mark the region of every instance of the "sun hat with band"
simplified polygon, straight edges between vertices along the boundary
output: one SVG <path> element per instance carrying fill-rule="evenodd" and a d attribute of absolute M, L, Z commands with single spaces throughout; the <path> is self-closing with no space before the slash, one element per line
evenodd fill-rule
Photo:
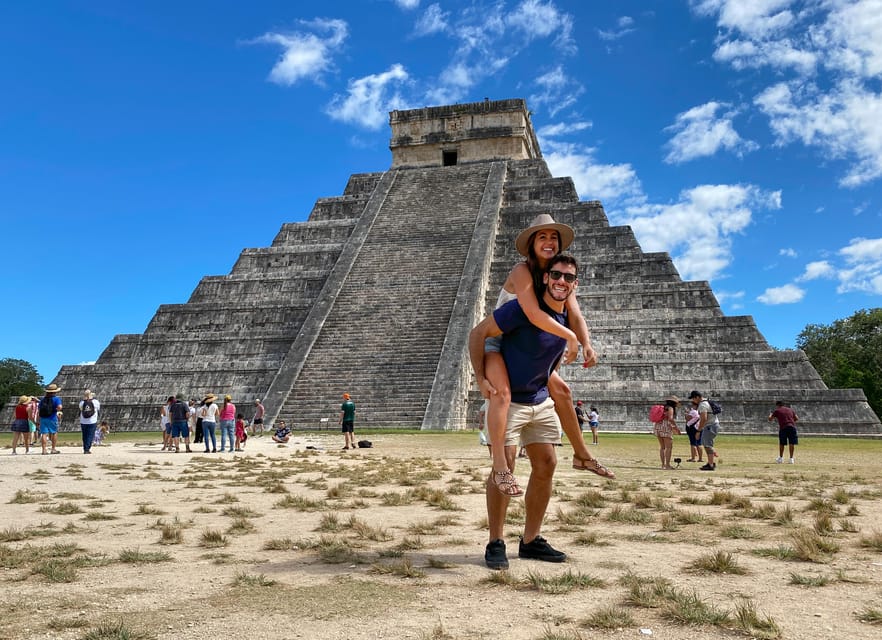
<path fill-rule="evenodd" d="M 568 225 L 555 222 L 551 215 L 547 214 L 540 214 L 531 222 L 530 226 L 523 230 L 517 237 L 515 241 L 516 250 L 523 256 L 528 256 L 529 252 L 530 240 L 533 234 L 539 231 L 549 229 L 558 231 L 560 240 L 558 252 L 562 252 L 570 246 L 574 239 L 574 229 Z"/>
<path fill-rule="evenodd" d="M 30 397 L 26 395 L 22 395 L 19 397 L 18 404 L 21 405 L 26 404 L 30 402 Z"/>

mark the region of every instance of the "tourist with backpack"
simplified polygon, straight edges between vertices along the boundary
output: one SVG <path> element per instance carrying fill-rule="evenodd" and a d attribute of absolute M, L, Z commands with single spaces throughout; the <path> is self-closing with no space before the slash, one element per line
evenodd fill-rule
<path fill-rule="evenodd" d="M 700 443 L 707 455 L 707 463 L 699 469 L 703 471 L 715 471 L 716 465 L 719 458 L 714 449 L 716 437 L 719 431 L 719 420 L 717 416 L 723 409 L 716 403 L 712 403 L 717 407 L 712 407 L 711 401 L 705 399 L 698 390 L 692 390 L 689 396 L 692 405 L 699 414 L 699 420 L 696 428 L 700 435 Z M 714 408 L 719 409 L 715 413 Z"/>
<path fill-rule="evenodd" d="M 78 404 L 80 418 L 80 422 L 84 454 L 91 454 L 91 448 L 94 442 L 96 429 L 98 422 L 98 415 L 100 408 L 100 402 L 88 388 L 84 392 L 83 399 Z"/>
<path fill-rule="evenodd" d="M 43 455 L 48 453 L 55 454 L 60 453 L 57 448 L 57 435 L 59 422 L 63 415 L 63 404 L 61 398 L 57 395 L 62 389 L 53 383 L 46 388 L 44 397 L 39 401 L 38 410 L 39 425 Z M 47 452 L 47 446 L 51 442 L 51 451 Z"/>

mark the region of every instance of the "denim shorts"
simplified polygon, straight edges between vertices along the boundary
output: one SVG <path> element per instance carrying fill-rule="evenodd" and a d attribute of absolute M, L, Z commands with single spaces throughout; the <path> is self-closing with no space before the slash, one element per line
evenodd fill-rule
<path fill-rule="evenodd" d="M 501 350 L 501 346 L 502 336 L 489 337 L 485 339 L 484 348 L 485 353 L 495 352 L 500 354 Z"/>
<path fill-rule="evenodd" d="M 790 425 L 779 429 L 779 444 L 783 445 L 787 444 L 798 445 L 798 435 L 796 427 L 792 425 Z"/>

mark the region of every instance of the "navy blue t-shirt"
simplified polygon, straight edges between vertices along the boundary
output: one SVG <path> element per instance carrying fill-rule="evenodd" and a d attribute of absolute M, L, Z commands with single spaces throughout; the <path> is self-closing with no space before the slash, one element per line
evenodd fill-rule
<path fill-rule="evenodd" d="M 547 386 L 549 378 L 565 350 L 566 343 L 564 339 L 542 330 L 531 323 L 516 300 L 512 300 L 493 311 L 494 320 L 503 333 L 502 338 L 501 351 L 508 373 L 512 402 L 531 405 L 540 404 L 549 397 Z M 547 313 L 560 324 L 567 326 L 567 313 L 555 313 L 540 300 L 539 305 L 541 310 Z"/>

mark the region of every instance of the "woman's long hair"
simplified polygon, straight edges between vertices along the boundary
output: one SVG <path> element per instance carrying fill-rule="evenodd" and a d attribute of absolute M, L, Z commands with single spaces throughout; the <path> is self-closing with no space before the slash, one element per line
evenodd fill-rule
<path fill-rule="evenodd" d="M 535 237 L 538 232 L 534 232 L 529 238 L 528 251 L 526 262 L 532 276 L 534 293 L 539 301 L 542 299 L 542 294 L 544 287 L 544 275 L 547 269 L 540 266 L 538 258 L 535 253 Z M 558 244 L 558 253 L 560 249 L 561 240 L 559 232 L 555 231 Z"/>

